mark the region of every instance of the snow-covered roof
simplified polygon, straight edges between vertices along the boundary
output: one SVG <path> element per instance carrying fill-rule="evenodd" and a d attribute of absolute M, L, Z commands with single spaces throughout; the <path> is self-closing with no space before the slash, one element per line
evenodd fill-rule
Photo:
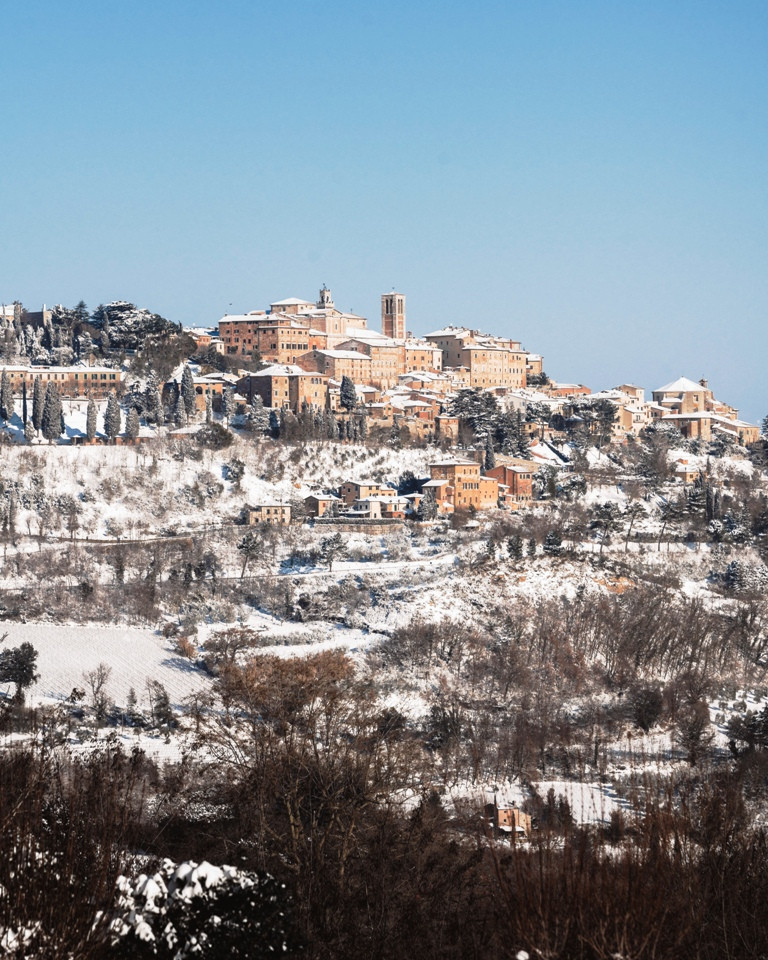
<path fill-rule="evenodd" d="M 363 341 L 375 341 L 383 345 L 393 344 L 396 343 L 392 339 L 377 331 L 366 328 L 347 327 L 345 335 L 347 339 L 355 339 Z"/>
<path fill-rule="evenodd" d="M 366 360 L 370 361 L 370 357 L 367 355 L 357 351 L 339 350 L 328 349 L 326 350 L 319 350 L 316 352 L 336 359 L 345 359 Z"/>
<path fill-rule="evenodd" d="M 471 335 L 471 331 L 467 328 L 461 327 L 448 326 L 448 327 L 426 334 L 426 338 L 444 336 L 455 336 L 463 339 Z"/>
<path fill-rule="evenodd" d="M 274 364 L 247 375 L 251 377 L 302 376 L 317 376 L 317 373 L 309 372 L 296 365 L 290 364 Z"/>
<path fill-rule="evenodd" d="M 313 302 L 304 300 L 299 298 L 288 298 L 271 303 L 270 306 L 274 307 L 287 306 L 301 306 L 316 307 Z"/>
<path fill-rule="evenodd" d="M 685 377 L 681 377 L 676 380 L 652 391 L 655 393 L 674 393 L 697 392 L 702 392 L 702 390 L 709 389 Z"/>
<path fill-rule="evenodd" d="M 218 323 L 220 324 L 223 322 L 244 322 L 253 323 L 256 321 L 257 315 L 253 314 L 237 314 L 227 315 L 225 314 Z"/>
<path fill-rule="evenodd" d="M 361 486 L 369 486 L 384 489 L 394 489 L 394 487 L 387 483 L 382 483 L 370 479 L 366 480 L 347 480 L 343 482 Z"/>

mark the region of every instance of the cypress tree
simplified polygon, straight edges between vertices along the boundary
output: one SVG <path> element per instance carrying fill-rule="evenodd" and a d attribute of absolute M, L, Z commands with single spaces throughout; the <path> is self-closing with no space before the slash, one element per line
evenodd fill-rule
<path fill-rule="evenodd" d="M 484 468 L 486 472 L 496 467 L 496 461 L 492 439 L 489 433 L 486 439 L 484 461 Z"/>
<path fill-rule="evenodd" d="M 149 375 L 144 393 L 144 410 L 145 422 L 148 424 L 159 422 L 162 414 L 162 405 L 159 399 L 159 385 L 156 375 L 153 370 Z"/>
<path fill-rule="evenodd" d="M 41 378 L 37 377 L 34 381 L 33 394 L 33 401 L 32 420 L 35 430 L 39 432 L 42 426 L 42 420 L 44 405 L 44 390 Z"/>
<path fill-rule="evenodd" d="M 97 419 L 97 408 L 94 400 L 90 399 L 87 406 L 86 431 L 86 435 L 89 442 L 93 441 L 96 435 Z"/>
<path fill-rule="evenodd" d="M 225 388 L 223 396 L 223 402 L 224 412 L 228 427 L 231 418 L 233 417 L 236 411 L 236 404 L 233 390 L 230 388 Z"/>
<path fill-rule="evenodd" d="M 173 413 L 173 421 L 178 426 L 185 426 L 187 423 L 187 418 L 186 407 L 181 393 L 178 394 Z"/>
<path fill-rule="evenodd" d="M 3 369 L 0 379 L 0 417 L 7 423 L 13 417 L 14 409 L 14 402 L 13 393 L 10 380 L 5 369 Z"/>
<path fill-rule="evenodd" d="M 181 393 L 187 417 L 194 416 L 196 408 L 194 379 L 190 367 L 185 363 L 183 370 L 181 382 Z"/>
<path fill-rule="evenodd" d="M 28 418 L 27 390 L 26 381 L 22 381 L 22 422 L 26 425 Z"/>
<path fill-rule="evenodd" d="M 135 407 L 132 407 L 128 413 L 126 420 L 125 432 L 127 437 L 132 440 L 134 440 L 138 438 L 140 426 L 139 416 Z"/>
<path fill-rule="evenodd" d="M 115 393 L 110 391 L 107 403 L 104 419 L 104 426 L 105 432 L 108 438 L 113 441 L 120 433 L 121 425 L 121 415 L 119 402 Z"/>
<path fill-rule="evenodd" d="M 44 438 L 51 442 L 57 439 L 62 434 L 62 420 L 63 414 L 61 400 L 55 383 L 50 381 L 46 388 L 41 419 L 41 427 Z"/>

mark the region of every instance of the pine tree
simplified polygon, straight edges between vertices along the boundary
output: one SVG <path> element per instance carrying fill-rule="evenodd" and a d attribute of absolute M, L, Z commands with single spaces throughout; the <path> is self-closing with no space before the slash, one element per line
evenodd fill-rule
<path fill-rule="evenodd" d="M 32 420 L 35 430 L 39 432 L 42 426 L 42 420 L 44 405 L 44 390 L 41 378 L 37 376 L 34 381 L 33 394 L 33 401 Z"/>
<path fill-rule="evenodd" d="M 38 652 L 29 642 L 24 642 L 18 647 L 3 650 L 0 654 L 0 682 L 5 683 L 13 682 L 16 686 L 15 699 L 23 703 L 25 689 L 37 681 L 40 677 L 35 672 Z"/>
<path fill-rule="evenodd" d="M 121 429 L 121 416 L 120 405 L 116 395 L 113 390 L 109 395 L 107 402 L 104 418 L 104 427 L 106 435 L 110 441 L 114 441 L 119 434 Z"/>
<path fill-rule="evenodd" d="M 186 364 L 184 364 L 181 382 L 181 395 L 183 399 L 185 410 L 188 418 L 193 417 L 196 410 L 196 398 L 194 380 L 190 367 Z"/>
<path fill-rule="evenodd" d="M 73 318 L 76 323 L 84 323 L 88 322 L 90 318 L 87 306 L 83 300 L 81 299 L 72 310 L 72 314 Z"/>
<path fill-rule="evenodd" d="M 27 419 L 24 426 L 24 433 L 25 439 L 29 444 L 34 439 L 36 432 L 33 424 L 31 420 Z"/>
<path fill-rule="evenodd" d="M 531 557 L 536 557 L 536 539 L 532 538 L 528 540 L 527 548 L 528 556 Z"/>
<path fill-rule="evenodd" d="M 62 432 L 62 418 L 63 414 L 61 401 L 56 384 L 49 380 L 46 389 L 41 420 L 41 427 L 44 438 L 51 442 L 59 438 Z"/>
<path fill-rule="evenodd" d="M 508 538 L 507 547 L 510 558 L 514 560 L 521 560 L 523 557 L 523 541 L 521 536 L 517 534 L 514 534 Z"/>
<path fill-rule="evenodd" d="M 140 422 L 138 413 L 135 407 L 131 407 L 127 415 L 125 429 L 126 437 L 132 440 L 136 440 L 139 436 Z"/>
<path fill-rule="evenodd" d="M 14 401 L 12 387 L 6 370 L 3 369 L 0 379 L 0 418 L 6 422 L 10 421 L 14 413 Z"/>
<path fill-rule="evenodd" d="M 174 716 L 167 690 L 163 684 L 156 680 L 150 680 L 148 683 L 148 690 L 150 698 L 153 720 L 156 726 L 169 728 L 176 725 Z"/>
<path fill-rule="evenodd" d="M 277 412 L 272 408 L 269 415 L 269 428 L 271 435 L 275 440 L 280 436 L 280 421 Z"/>
<path fill-rule="evenodd" d="M 437 515 L 437 504 L 434 489 L 430 487 L 424 489 L 424 493 L 419 505 L 417 512 L 418 519 L 424 521 L 433 520 Z"/>
<path fill-rule="evenodd" d="M 341 381 L 340 392 L 340 403 L 343 408 L 347 410 L 352 410 L 357 404 L 357 395 L 353 381 L 348 376 L 343 376 Z"/>
<path fill-rule="evenodd" d="M 126 716 L 128 723 L 132 726 L 136 726 L 140 722 L 141 718 L 138 708 L 137 696 L 134 688 L 130 687 L 127 698 L 126 705 Z"/>
<path fill-rule="evenodd" d="M 90 399 L 87 406 L 86 427 L 86 435 L 89 442 L 93 441 L 96 435 L 97 423 L 97 408 L 94 400 Z"/>

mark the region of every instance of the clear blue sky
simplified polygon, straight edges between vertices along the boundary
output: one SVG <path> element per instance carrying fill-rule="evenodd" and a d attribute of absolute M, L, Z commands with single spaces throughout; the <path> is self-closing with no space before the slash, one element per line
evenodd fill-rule
<path fill-rule="evenodd" d="M 379 295 L 393 287 L 407 294 L 408 327 L 421 334 L 449 322 L 511 335 L 544 356 L 549 375 L 599 388 L 629 380 L 651 388 L 679 376 L 708 377 L 715 393 L 755 420 L 768 412 L 768 34 L 768 5 L 762 0 L 560 0 L 447 2 L 335 0 L 134 2 L 30 0 L 4 5 L 3 21 L 0 301 L 37 305 L 129 299 L 186 325 L 215 323 L 223 313 L 257 309 L 288 295 L 314 299 L 322 282 L 331 286 L 337 305 L 365 314 L 378 325 Z"/>

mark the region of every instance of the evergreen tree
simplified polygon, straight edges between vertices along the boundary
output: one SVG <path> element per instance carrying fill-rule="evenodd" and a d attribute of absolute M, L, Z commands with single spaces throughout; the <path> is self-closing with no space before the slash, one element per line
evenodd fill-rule
<path fill-rule="evenodd" d="M 543 546 L 543 551 L 548 554 L 553 555 L 559 555 L 562 551 L 562 539 L 560 533 L 555 530 L 551 530 L 546 535 Z"/>
<path fill-rule="evenodd" d="M 39 675 L 35 673 L 36 663 L 38 654 L 34 647 L 28 642 L 24 642 L 18 647 L 0 651 L 0 683 L 14 683 L 16 687 L 15 699 L 22 702 L 24 698 L 24 690 L 39 679 Z"/>
<path fill-rule="evenodd" d="M 499 409 L 498 402 L 492 394 L 478 388 L 461 389 L 450 405 L 450 415 L 459 417 L 471 427 L 475 437 L 482 438 L 492 431 L 499 415 Z"/>
<path fill-rule="evenodd" d="M 419 505 L 417 512 L 417 516 L 419 520 L 427 521 L 435 519 L 438 510 L 434 490 L 433 488 L 428 487 L 424 489 L 424 493 Z"/>
<path fill-rule="evenodd" d="M 51 442 L 57 439 L 62 434 L 62 418 L 63 414 L 61 402 L 57 386 L 53 381 L 49 381 L 46 388 L 41 420 L 41 427 L 44 438 Z"/>
<path fill-rule="evenodd" d="M 176 725 L 175 719 L 167 690 L 163 684 L 156 680 L 150 680 L 148 683 L 148 691 L 150 699 L 153 722 L 155 726 L 170 728 Z"/>
<path fill-rule="evenodd" d="M 196 410 L 196 398 L 194 380 L 191 370 L 188 364 L 184 364 L 181 382 L 181 395 L 183 399 L 185 410 L 188 418 L 193 417 Z"/>
<path fill-rule="evenodd" d="M 128 722 L 131 726 L 135 726 L 139 724 L 141 720 L 141 716 L 138 707 L 137 695 L 134 688 L 130 687 L 127 698 L 126 705 L 126 717 Z"/>
<path fill-rule="evenodd" d="M 205 418 L 206 425 L 212 423 L 212 399 L 209 393 L 206 395 Z"/>
<path fill-rule="evenodd" d="M 280 434 L 280 421 L 277 412 L 272 408 L 269 415 L 269 428 L 271 436 L 276 440 Z"/>
<path fill-rule="evenodd" d="M 357 395 L 353 381 L 348 376 L 343 376 L 340 388 L 340 403 L 343 408 L 348 411 L 354 409 L 357 404 Z"/>
<path fill-rule="evenodd" d="M 173 412 L 173 421 L 177 426 L 182 427 L 187 424 L 187 418 L 186 407 L 181 393 L 179 393 L 176 399 Z"/>
<path fill-rule="evenodd" d="M 36 431 L 35 430 L 31 420 L 27 419 L 24 426 L 24 433 L 25 439 L 29 444 L 34 439 Z"/>
<path fill-rule="evenodd" d="M 114 441 L 119 434 L 121 429 L 121 416 L 120 405 L 116 395 L 113 390 L 109 395 L 107 402 L 104 418 L 104 427 L 106 435 L 110 441 Z"/>
<path fill-rule="evenodd" d="M 12 387 L 6 370 L 3 369 L 0 379 L 0 418 L 6 422 L 10 421 L 14 413 L 14 401 Z"/>
<path fill-rule="evenodd" d="M 511 559 L 516 560 L 520 560 L 523 558 L 524 548 L 522 537 L 518 534 L 514 534 L 507 540 L 507 548 Z"/>
<path fill-rule="evenodd" d="M 144 410 L 145 422 L 148 424 L 156 424 L 160 421 L 162 414 L 162 404 L 160 398 L 159 385 L 156 374 L 152 371 L 148 376 L 146 386 L 144 392 Z"/>
<path fill-rule="evenodd" d="M 269 429 L 270 423 L 269 415 L 266 411 L 261 396 L 255 394 L 251 403 L 251 411 L 250 415 L 253 428 L 256 433 L 264 433 Z"/>
<path fill-rule="evenodd" d="M 33 394 L 33 403 L 32 420 L 35 430 L 39 432 L 42 426 L 42 420 L 44 405 L 44 390 L 41 378 L 37 376 L 34 381 Z"/>
<path fill-rule="evenodd" d="M 236 407 L 234 392 L 231 388 L 225 388 L 223 392 L 223 406 L 227 427 L 229 427 L 231 418 L 235 415 Z"/>
<path fill-rule="evenodd" d="M 344 557 L 347 552 L 347 547 L 343 540 L 341 533 L 337 533 L 329 537 L 323 538 L 320 545 L 320 555 L 328 564 L 329 570 L 332 570 L 333 562 Z"/>
<path fill-rule="evenodd" d="M 135 407 L 132 407 L 127 415 L 125 429 L 126 437 L 132 440 L 137 439 L 139 435 L 140 425 L 139 415 Z"/>
<path fill-rule="evenodd" d="M 28 418 L 27 390 L 26 381 L 22 381 L 22 422 L 26 425 Z"/>
<path fill-rule="evenodd" d="M 495 468 L 496 464 L 496 460 L 493 446 L 493 442 L 490 433 L 486 438 L 484 461 L 484 468 L 486 472 Z"/>
<path fill-rule="evenodd" d="M 86 427 L 86 435 L 89 442 L 93 441 L 96 435 L 97 423 L 97 407 L 94 400 L 90 399 L 87 406 Z"/>
<path fill-rule="evenodd" d="M 85 302 L 81 299 L 71 311 L 73 319 L 76 323 L 87 323 L 91 319 Z"/>
<path fill-rule="evenodd" d="M 536 557 L 536 539 L 532 538 L 528 540 L 527 548 L 527 552 L 529 557 Z"/>

